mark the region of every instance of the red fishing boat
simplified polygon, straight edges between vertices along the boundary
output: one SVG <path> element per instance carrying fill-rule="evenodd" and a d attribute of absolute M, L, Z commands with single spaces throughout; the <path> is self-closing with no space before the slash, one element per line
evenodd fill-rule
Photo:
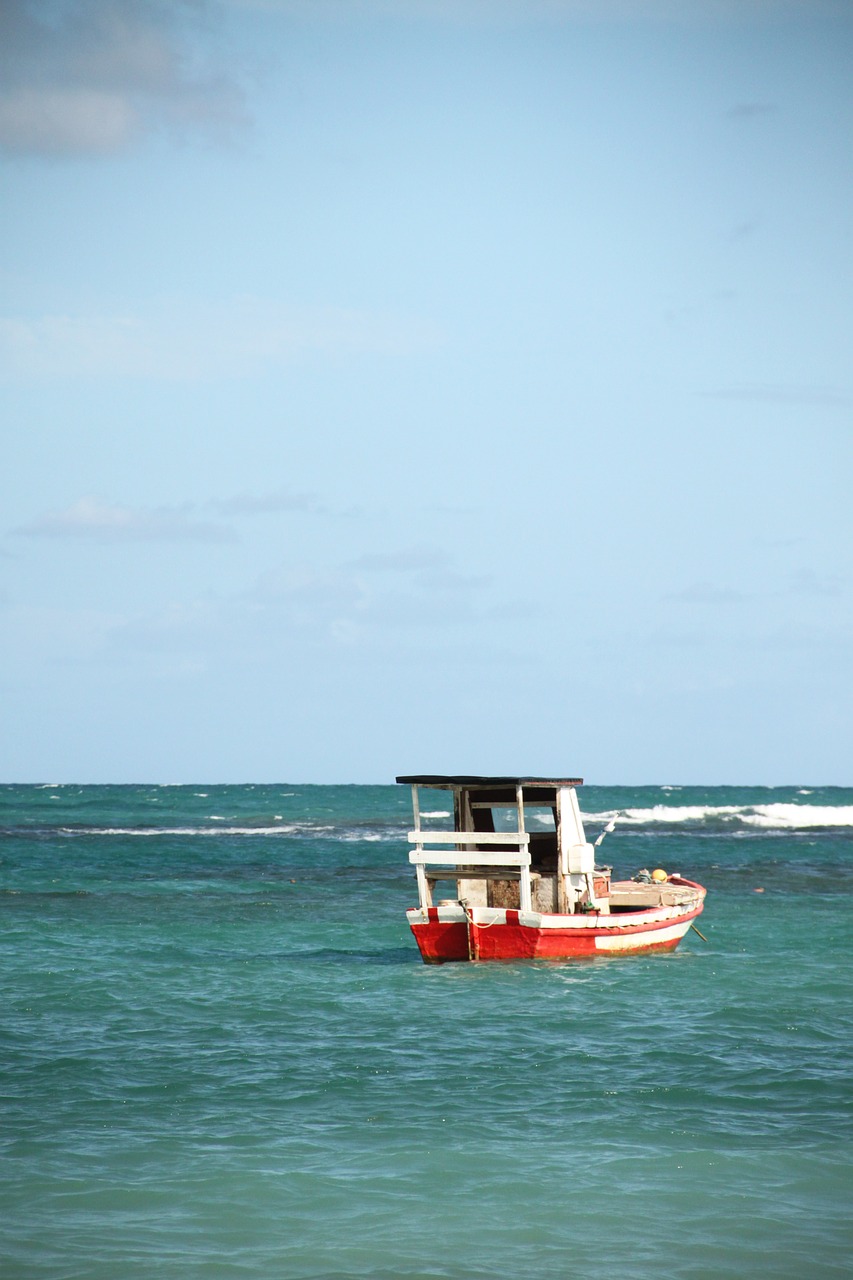
<path fill-rule="evenodd" d="M 586 840 L 576 792 L 583 779 L 422 775 L 397 777 L 397 783 L 411 784 L 414 814 L 410 858 L 417 875 L 419 906 L 406 912 L 424 962 L 565 959 L 673 950 L 703 910 L 706 889 L 678 874 L 670 875 L 659 869 L 628 881 L 612 881 L 610 867 L 596 865 L 596 848 L 615 823 L 611 822 L 593 846 Z M 453 793 L 453 827 L 448 826 L 449 811 L 423 811 L 420 789 Z M 441 882 L 455 887 L 455 895 L 433 899 Z"/>

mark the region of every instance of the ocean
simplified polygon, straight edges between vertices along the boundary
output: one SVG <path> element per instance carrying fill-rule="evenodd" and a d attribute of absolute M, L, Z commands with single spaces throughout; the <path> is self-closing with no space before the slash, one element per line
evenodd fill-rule
<path fill-rule="evenodd" d="M 404 837 L 410 825 L 410 791 L 396 786 L 54 786 L 0 787 L 1 970 L 0 1274 L 10 1280 L 356 1280 L 491 1280 L 496 1276 L 599 1279 L 765 1277 L 818 1280 L 851 1275 L 853 1165 L 851 955 L 853 872 L 853 788 L 583 787 L 579 793 L 590 839 L 619 811 L 623 817 L 600 851 L 620 876 L 659 866 L 697 880 L 709 889 L 705 913 L 674 954 L 555 963 L 423 966 L 403 913 L 417 900 Z M 448 796 L 435 792 L 423 807 L 446 810 Z"/>

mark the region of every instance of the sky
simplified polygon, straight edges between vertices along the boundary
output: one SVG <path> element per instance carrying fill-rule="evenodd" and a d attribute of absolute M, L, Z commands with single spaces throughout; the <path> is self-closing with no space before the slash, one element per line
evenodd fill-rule
<path fill-rule="evenodd" d="M 4 0 L 0 8 L 0 780 L 8 782 L 391 782 L 398 772 L 578 775 L 595 784 L 850 784 L 853 755 L 852 372 L 853 4 L 837 0 Z"/>

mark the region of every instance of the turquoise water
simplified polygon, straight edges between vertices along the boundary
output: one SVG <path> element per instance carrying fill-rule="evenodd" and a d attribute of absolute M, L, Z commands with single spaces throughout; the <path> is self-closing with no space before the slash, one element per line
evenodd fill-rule
<path fill-rule="evenodd" d="M 700 927 L 671 955 L 553 964 L 423 967 L 403 914 L 417 899 L 407 861 L 409 794 L 404 787 L 0 787 L 0 962 L 3 980 L 0 1272 L 11 1280 L 355 1277 L 464 1280 L 506 1275 L 554 1277 L 838 1277 L 850 1275 L 852 1166 L 850 964 L 853 876 L 853 790 L 809 788 L 583 788 L 580 794 L 592 838 L 616 809 L 628 814 L 601 848 L 620 875 L 656 865 L 697 878 L 710 890 Z M 447 808 L 438 792 L 424 808 Z"/>

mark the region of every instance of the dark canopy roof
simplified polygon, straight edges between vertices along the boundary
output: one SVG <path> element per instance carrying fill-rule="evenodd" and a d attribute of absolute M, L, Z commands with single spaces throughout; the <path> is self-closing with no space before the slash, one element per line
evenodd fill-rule
<path fill-rule="evenodd" d="M 405 775 L 396 777 L 397 783 L 417 784 L 442 789 L 460 787 L 468 789 L 481 788 L 515 787 L 519 785 L 526 787 L 557 787 L 582 785 L 583 778 L 552 778 L 464 775 L 457 776 L 439 775 Z"/>

